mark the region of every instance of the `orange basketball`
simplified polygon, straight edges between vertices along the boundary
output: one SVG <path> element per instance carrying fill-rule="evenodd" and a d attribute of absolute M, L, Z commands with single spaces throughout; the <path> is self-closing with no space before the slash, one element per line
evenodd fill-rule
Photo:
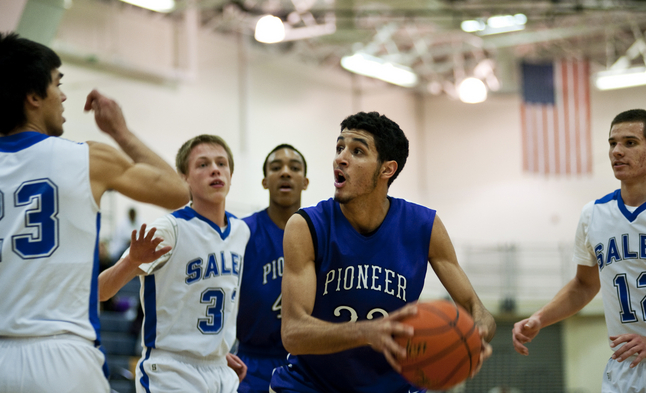
<path fill-rule="evenodd" d="M 419 302 L 417 314 L 401 320 L 414 328 L 414 336 L 409 338 L 397 337 L 396 341 L 407 350 L 407 359 L 400 361 L 402 368 L 401 374 L 410 382 L 418 387 L 434 390 L 443 390 L 448 389 L 465 380 L 478 365 L 481 348 L 481 339 L 474 321 L 467 311 L 458 305 L 445 300 L 438 300 L 426 302 Z"/>

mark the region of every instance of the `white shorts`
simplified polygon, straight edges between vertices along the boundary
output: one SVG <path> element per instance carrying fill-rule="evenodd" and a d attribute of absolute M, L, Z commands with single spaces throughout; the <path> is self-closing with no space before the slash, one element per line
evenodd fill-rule
<path fill-rule="evenodd" d="M 190 392 L 201 393 L 236 393 L 239 383 L 238 377 L 234 370 L 227 366 L 225 357 L 216 361 L 199 359 L 156 349 L 144 348 L 142 356 L 137 365 L 136 372 L 136 393 Z"/>
<path fill-rule="evenodd" d="M 103 370 L 105 362 L 105 355 L 91 342 L 73 334 L 62 334 L 53 336 L 24 338 L 0 337 L 0 393 L 28 393 L 51 392 L 63 393 L 82 392 L 110 392 L 110 388 Z"/>
<path fill-rule="evenodd" d="M 606 366 L 603 377 L 601 393 L 646 393 L 646 361 L 641 361 L 634 369 L 629 367 L 635 357 L 633 356 L 620 363 L 614 359 L 610 358 Z"/>

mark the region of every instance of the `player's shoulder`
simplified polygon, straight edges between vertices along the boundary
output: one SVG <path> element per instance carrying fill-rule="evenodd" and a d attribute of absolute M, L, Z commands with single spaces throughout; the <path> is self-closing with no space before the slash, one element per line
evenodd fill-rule
<path fill-rule="evenodd" d="M 600 205 L 607 204 L 611 202 L 616 201 L 620 198 L 620 189 L 618 189 L 606 195 L 601 198 L 589 202 L 586 206 L 591 205 Z"/>

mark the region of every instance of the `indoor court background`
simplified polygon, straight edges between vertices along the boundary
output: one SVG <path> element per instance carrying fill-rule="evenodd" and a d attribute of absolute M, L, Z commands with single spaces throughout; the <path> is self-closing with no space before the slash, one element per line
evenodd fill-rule
<path fill-rule="evenodd" d="M 288 142 L 303 152 L 308 164 L 309 189 L 302 194 L 304 207 L 330 197 L 333 192 L 332 161 L 340 121 L 356 111 L 379 111 L 399 124 L 410 140 L 410 155 L 405 169 L 390 188 L 390 194 L 436 209 L 452 237 L 460 261 L 482 299 L 499 321 L 493 355 L 476 378 L 462 387 L 465 392 L 502 392 L 495 387 L 516 388 L 512 392 L 548 392 L 593 393 L 600 390 L 603 369 L 610 354 L 600 297 L 578 315 L 542 332 L 530 349 L 530 357 L 519 356 L 510 344 L 512 323 L 528 315 L 549 300 L 576 270 L 570 262 L 575 231 L 582 206 L 619 188 L 609 164 L 607 139 L 610 121 L 619 111 L 646 107 L 646 86 L 602 92 L 590 86 L 592 146 L 592 175 L 548 175 L 523 172 L 518 64 L 522 58 L 512 56 L 496 70 L 504 88 L 478 104 L 465 104 L 444 94 L 434 96 L 418 89 L 407 89 L 346 72 L 335 62 L 316 64 L 303 60 L 286 46 L 269 48 L 254 41 L 251 28 L 235 34 L 217 31 L 199 11 L 222 6 L 227 1 L 207 0 L 194 2 L 198 11 L 163 15 L 111 0 L 0 0 L 0 31 L 16 30 L 44 39 L 63 58 L 65 105 L 65 138 L 77 141 L 95 140 L 115 144 L 97 130 L 92 116 L 83 112 L 85 97 L 93 87 L 120 102 L 130 129 L 171 164 L 179 146 L 190 137 L 204 133 L 219 134 L 231 145 L 235 160 L 235 171 L 227 204 L 228 210 L 241 217 L 266 206 L 268 195 L 261 185 L 263 160 L 272 146 Z M 147 223 L 165 212 L 108 192 L 102 202 L 102 238 L 107 240 L 130 206 L 134 206 Z M 440 298 L 447 295 L 430 272 L 423 298 Z M 542 3 L 610 4 L 614 1 L 538 1 Z M 646 18 L 634 12 L 632 24 L 642 33 Z M 30 7 L 44 7 L 40 13 L 22 14 Z M 590 65 L 593 72 L 606 66 L 597 62 Z M 509 1 L 509 8 L 526 3 Z M 396 1 L 373 1 L 383 5 Z M 356 0 L 361 6 L 372 2 Z"/>

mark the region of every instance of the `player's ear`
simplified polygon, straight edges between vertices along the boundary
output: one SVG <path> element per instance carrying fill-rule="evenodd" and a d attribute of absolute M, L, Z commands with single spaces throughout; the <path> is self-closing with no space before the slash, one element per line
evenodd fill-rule
<path fill-rule="evenodd" d="M 381 177 L 386 178 L 391 178 L 396 173 L 398 166 L 396 161 L 392 160 L 393 161 L 386 161 L 382 164 L 381 171 Z"/>
<path fill-rule="evenodd" d="M 306 190 L 309 184 L 309 180 L 308 178 L 304 178 L 303 181 L 303 188 L 301 189 Z"/>
<path fill-rule="evenodd" d="M 268 186 L 266 178 L 263 178 L 262 181 L 262 185 L 264 189 L 268 189 Z"/>
<path fill-rule="evenodd" d="M 33 108 L 37 108 L 41 105 L 43 98 L 38 95 L 38 94 L 34 92 L 31 92 L 26 95 L 25 100 L 25 105 L 30 107 Z"/>

